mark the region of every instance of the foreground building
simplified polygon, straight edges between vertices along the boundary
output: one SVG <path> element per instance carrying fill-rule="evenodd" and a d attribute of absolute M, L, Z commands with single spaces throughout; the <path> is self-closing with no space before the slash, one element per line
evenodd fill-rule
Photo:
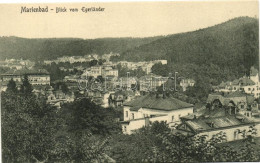
<path fill-rule="evenodd" d="M 173 124 L 180 123 L 181 117 L 184 116 L 188 115 L 193 113 L 193 105 L 179 100 L 171 97 L 161 96 L 157 94 L 158 95 L 153 95 L 149 94 L 151 95 L 142 96 L 136 99 L 126 103 L 124 103 L 124 120 L 122 123 L 122 130 L 124 134 L 131 134 L 137 130 L 141 128 L 149 125 L 153 122 L 158 121 L 165 121 L 170 127 L 172 123 Z"/>
<path fill-rule="evenodd" d="M 188 136 L 201 135 L 206 135 L 208 139 L 221 132 L 224 133 L 227 141 L 232 141 L 245 138 L 253 133 L 253 130 L 260 130 L 260 120 L 258 110 L 258 105 L 255 100 L 253 96 L 249 96 L 241 92 L 238 91 L 227 95 L 218 95 L 220 94 L 209 95 L 206 108 L 200 113 L 190 115 L 182 117 L 182 121 L 183 123 L 178 126 L 176 131 Z M 259 137 L 260 133 L 258 131 L 255 136 Z"/>

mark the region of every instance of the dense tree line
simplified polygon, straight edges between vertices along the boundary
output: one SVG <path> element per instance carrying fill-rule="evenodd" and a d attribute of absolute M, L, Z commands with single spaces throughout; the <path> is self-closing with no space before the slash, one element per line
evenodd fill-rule
<path fill-rule="evenodd" d="M 136 133 L 131 135 L 118 135 L 109 140 L 110 151 L 108 151 L 109 155 L 117 161 L 121 163 L 136 162 L 147 162 L 151 163 L 164 162 L 185 162 L 183 163 L 192 162 L 229 162 L 235 161 L 239 162 L 244 161 L 260 161 L 260 155 L 257 151 L 258 147 L 254 140 L 257 139 L 252 135 L 247 137 L 242 141 L 236 143 L 240 144 L 236 147 L 226 142 L 226 136 L 224 132 L 220 132 L 209 139 L 205 135 L 192 137 L 188 136 L 178 133 L 174 133 L 170 130 L 165 122 L 160 122 L 156 121 L 149 127 L 145 127 L 141 129 Z M 255 131 L 253 127 L 249 130 Z"/>
<path fill-rule="evenodd" d="M 105 159 L 105 153 L 107 141 L 110 136 L 121 131 L 118 121 L 119 113 L 111 108 L 105 109 L 96 105 L 88 99 L 80 99 L 75 101 L 75 102 L 64 105 L 60 110 L 48 104 L 44 96 L 35 96 L 32 92 L 32 86 L 29 82 L 27 77 L 25 75 L 21 89 L 18 90 L 15 82 L 12 79 L 8 84 L 7 91 L 2 93 L 1 99 L 2 105 L 2 110 L 3 162 L 80 162 L 91 162 Z"/>
<path fill-rule="evenodd" d="M 139 38 L 114 38 L 92 39 L 88 39 L 66 38 L 57 38 L 35 39 L 30 39 L 15 37 L 0 37 L 0 52 L 1 54 L 0 59 L 11 58 L 18 59 L 22 58 L 25 59 L 29 59 L 35 61 L 39 61 L 53 59 L 64 56 L 82 56 L 90 54 L 99 54 L 97 55 L 107 54 L 111 52 L 116 53 L 120 53 L 128 49 L 134 48 L 139 46 L 143 44 L 149 43 L 162 37 L 158 36 L 157 37 Z"/>

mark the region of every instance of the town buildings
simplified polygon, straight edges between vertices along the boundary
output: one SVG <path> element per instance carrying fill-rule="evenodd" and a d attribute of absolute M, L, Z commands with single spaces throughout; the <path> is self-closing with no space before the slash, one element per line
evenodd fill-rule
<path fill-rule="evenodd" d="M 234 92 L 238 90 L 241 91 L 245 92 L 245 93 L 254 95 L 255 99 L 256 98 L 260 97 L 260 87 L 259 74 L 258 70 L 253 67 L 251 67 L 250 72 L 250 76 L 248 77 L 245 76 L 241 78 L 235 80 L 231 82 L 232 81 L 223 82 L 218 86 L 215 87 L 215 91 L 218 92 Z"/>
<path fill-rule="evenodd" d="M 149 74 L 144 76 L 139 79 L 140 87 L 140 91 L 145 92 L 153 91 L 157 90 L 158 87 L 162 86 L 162 84 L 164 84 L 168 79 L 168 77 L 164 77 L 157 75 L 153 74 Z"/>
<path fill-rule="evenodd" d="M 1 67 L 5 67 L 13 70 L 20 70 L 26 67 L 26 68 L 31 69 L 32 69 L 32 68 L 35 64 L 35 63 L 29 60 L 17 59 L 6 59 L 2 61 L 0 61 L 0 65 Z"/>
<path fill-rule="evenodd" d="M 6 88 L 7 85 L 10 80 L 13 79 L 19 87 L 22 83 L 22 81 L 25 75 L 29 76 L 28 77 L 29 82 L 34 86 L 35 85 L 50 85 L 50 75 L 47 71 L 42 69 L 38 70 L 36 70 L 24 68 L 25 69 L 15 70 L 11 70 L 1 75 L 1 81 L 3 88 Z"/>
<path fill-rule="evenodd" d="M 95 65 L 97 66 L 93 66 L 87 69 L 83 72 L 83 75 L 95 77 L 93 78 L 97 78 L 99 76 L 103 76 L 101 77 L 105 78 L 109 76 L 119 77 L 118 76 L 118 70 L 113 68 L 111 67 L 113 66 L 106 66 L 108 65 L 102 66 L 104 65 L 100 66 L 102 65 Z"/>
<path fill-rule="evenodd" d="M 97 57 L 97 55 L 93 54 L 95 55 L 76 56 L 66 56 L 60 57 L 56 59 L 52 60 L 45 60 L 44 63 L 45 64 L 47 65 L 53 63 L 59 64 L 57 63 L 63 63 L 67 62 L 71 64 L 74 63 L 78 62 L 80 63 L 85 62 L 89 62 L 96 59 Z"/>
<path fill-rule="evenodd" d="M 124 106 L 122 105 L 126 102 L 128 102 L 134 99 L 136 95 L 134 91 L 126 90 L 124 91 L 120 90 L 122 91 L 117 91 L 110 94 L 108 100 L 109 106 L 115 107 L 122 106 Z"/>
<path fill-rule="evenodd" d="M 118 64 L 129 69 L 130 70 L 138 70 L 136 69 L 140 68 L 145 72 L 147 73 L 145 74 L 149 74 L 151 73 L 151 69 L 154 64 L 159 63 L 164 64 L 162 65 L 167 64 L 167 60 L 153 60 L 155 61 L 139 62 L 134 62 L 122 61 L 118 62 Z"/>
<path fill-rule="evenodd" d="M 186 91 L 188 87 L 193 87 L 195 83 L 196 82 L 192 79 L 182 79 L 180 83 L 181 88 L 182 86 L 183 91 Z"/>

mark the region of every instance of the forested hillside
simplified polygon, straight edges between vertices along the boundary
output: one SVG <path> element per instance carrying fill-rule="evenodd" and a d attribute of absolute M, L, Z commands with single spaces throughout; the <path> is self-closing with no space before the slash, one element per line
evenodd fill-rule
<path fill-rule="evenodd" d="M 113 60 L 120 60 L 137 61 L 159 59 L 168 59 L 168 65 L 164 65 L 158 64 L 152 67 L 152 72 L 156 74 L 166 76 L 170 73 L 178 72 L 178 78 L 190 78 L 194 79 L 196 83 L 194 87 L 188 90 L 186 93 L 189 97 L 194 97 L 202 101 L 206 100 L 207 96 L 211 91 L 212 85 L 218 85 L 222 81 L 230 81 L 248 74 L 251 66 L 258 68 L 259 62 L 259 37 L 258 31 L 259 27 L 257 19 L 246 17 L 239 17 L 241 18 L 236 18 L 215 26 L 191 32 L 172 35 L 154 41 L 136 48 L 130 49 L 120 55 L 122 56 L 113 58 Z"/>
<path fill-rule="evenodd" d="M 121 56 L 113 58 L 115 60 L 120 60 L 137 61 L 159 59 L 168 59 L 168 66 L 156 65 L 153 69 L 154 73 L 162 75 L 168 75 L 169 72 L 178 71 L 180 76 L 195 78 L 203 77 L 203 79 L 208 78 L 215 84 L 219 83 L 222 80 L 231 80 L 248 73 L 251 66 L 258 67 L 259 46 L 258 35 L 258 20 L 253 18 L 245 17 L 239 17 L 215 26 L 191 32 L 172 35 L 154 41 L 148 44 L 143 45 L 139 47 L 128 50 L 121 54 Z"/>
<path fill-rule="evenodd" d="M 215 26 L 199 30 L 192 32 L 170 35 L 164 38 L 159 39 L 148 44 L 143 45 L 126 51 L 121 55 L 120 59 L 123 59 L 131 61 L 149 60 L 158 59 L 167 59 L 172 63 L 196 63 L 194 64 L 206 63 L 219 64 L 220 66 L 224 66 L 227 64 L 233 64 L 244 63 L 246 67 L 248 63 L 249 65 L 253 64 L 258 54 L 258 23 L 257 19 L 246 17 L 239 17 L 241 18 L 236 18 Z"/>
<path fill-rule="evenodd" d="M 126 50 L 151 42 L 159 38 L 163 38 L 160 36 L 156 37 L 142 38 L 114 38 L 92 39 L 88 39 L 64 38 L 39 39 L 29 39 L 14 37 L 0 37 L 0 59 L 11 58 L 16 58 L 21 59 L 19 58 L 34 60 L 54 59 L 58 57 L 65 56 L 82 56 L 88 54 L 106 54 L 111 52 L 116 53 L 121 53 Z"/>

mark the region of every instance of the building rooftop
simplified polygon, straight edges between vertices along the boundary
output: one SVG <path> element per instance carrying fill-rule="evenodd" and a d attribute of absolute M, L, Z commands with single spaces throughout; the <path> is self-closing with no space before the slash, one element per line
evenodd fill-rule
<path fill-rule="evenodd" d="M 255 85 L 255 82 L 250 79 L 246 77 L 243 77 L 239 79 L 235 79 L 232 83 L 232 85 L 239 85 L 239 84 L 243 86 L 254 85 Z"/>
<path fill-rule="evenodd" d="M 192 130 L 196 132 L 203 131 L 212 130 L 216 129 L 225 128 L 229 127 L 242 125 L 256 122 L 244 116 L 241 118 L 240 116 L 240 121 L 238 117 L 232 116 L 223 116 L 221 117 L 213 117 L 201 119 L 195 119 L 187 121 L 186 122 L 186 123 Z"/>
<path fill-rule="evenodd" d="M 236 102 L 241 102 L 241 100 L 245 102 L 247 102 L 247 104 L 251 104 L 253 103 L 255 99 L 254 100 L 254 96 L 246 94 L 240 91 L 235 91 L 237 92 L 226 93 L 228 94 L 223 94 L 219 93 L 209 94 L 207 101 L 207 103 L 210 103 L 217 99 L 221 102 L 222 105 L 226 105 L 226 106 L 228 105 L 230 101 L 232 101 L 236 104 L 238 103 Z"/>
<path fill-rule="evenodd" d="M 142 96 L 136 99 L 131 101 L 124 104 L 125 106 L 129 106 L 136 109 L 142 108 L 146 108 L 159 110 L 163 110 L 168 111 L 181 109 L 191 107 L 193 107 L 193 105 L 179 100 L 172 97 L 165 97 L 167 98 L 160 97 L 156 97 L 156 95 L 145 95 L 147 96 Z"/>
<path fill-rule="evenodd" d="M 29 74 L 27 75 L 40 74 L 48 74 L 50 73 L 45 70 L 46 69 L 41 69 L 37 70 L 33 69 L 24 68 L 19 70 L 14 70 L 12 69 L 1 75 L 22 75 Z"/>

